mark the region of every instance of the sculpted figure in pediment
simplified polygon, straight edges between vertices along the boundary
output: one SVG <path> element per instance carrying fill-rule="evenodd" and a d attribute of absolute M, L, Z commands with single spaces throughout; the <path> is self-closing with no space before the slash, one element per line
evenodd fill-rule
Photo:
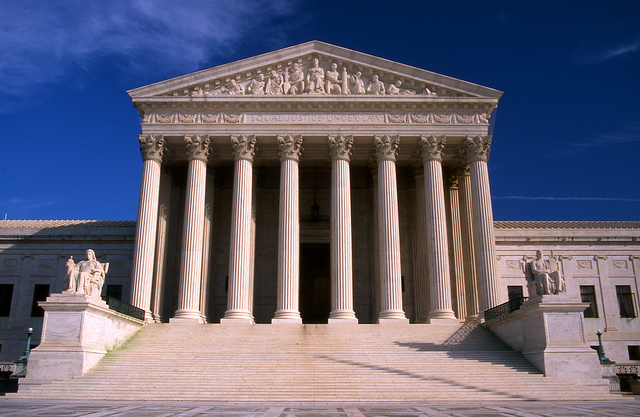
<path fill-rule="evenodd" d="M 430 96 L 436 96 L 438 95 L 434 92 L 432 92 L 428 87 L 426 88 L 425 89 L 424 94 Z"/>
<path fill-rule="evenodd" d="M 385 87 L 383 82 L 379 80 L 379 79 L 378 75 L 373 75 L 372 79 L 367 88 L 367 94 L 378 95 L 385 95 Z"/>
<path fill-rule="evenodd" d="M 341 86 L 342 80 L 339 73 L 337 69 L 337 64 L 332 62 L 330 70 L 326 72 L 326 93 L 331 94 L 342 94 L 342 88 Z"/>
<path fill-rule="evenodd" d="M 387 92 L 388 95 L 415 95 L 416 93 L 415 91 L 411 90 L 400 89 L 401 84 L 402 86 L 402 80 L 398 80 L 394 83 L 389 85 Z"/>
<path fill-rule="evenodd" d="M 285 77 L 284 92 L 291 95 L 300 94 L 304 91 L 305 83 L 304 78 L 304 72 L 299 64 L 294 64 L 294 68 L 285 70 Z"/>
<path fill-rule="evenodd" d="M 260 73 L 257 79 L 253 79 L 247 86 L 246 91 L 247 94 L 262 95 L 265 93 L 264 90 L 265 86 L 264 75 Z"/>
<path fill-rule="evenodd" d="M 349 87 L 350 93 L 356 95 L 365 94 L 366 92 L 364 85 L 364 83 L 361 78 L 362 73 L 358 70 L 355 74 L 349 77 L 348 85 Z"/>
<path fill-rule="evenodd" d="M 243 86 L 241 85 L 243 84 L 238 83 L 233 79 L 230 81 L 231 85 L 230 87 L 226 89 L 226 93 L 232 95 L 243 95 L 245 91 Z"/>
<path fill-rule="evenodd" d="M 191 95 L 194 96 L 204 96 L 205 94 L 205 93 L 201 86 L 196 86 L 192 92 Z"/>
<path fill-rule="evenodd" d="M 265 88 L 265 94 L 272 95 L 278 95 L 283 94 L 284 78 L 274 70 L 272 70 L 268 81 Z"/>
<path fill-rule="evenodd" d="M 319 62 L 318 58 L 313 59 L 314 67 L 310 68 L 307 75 L 308 93 L 325 93 L 324 84 L 325 74 L 324 69 L 319 66 Z"/>

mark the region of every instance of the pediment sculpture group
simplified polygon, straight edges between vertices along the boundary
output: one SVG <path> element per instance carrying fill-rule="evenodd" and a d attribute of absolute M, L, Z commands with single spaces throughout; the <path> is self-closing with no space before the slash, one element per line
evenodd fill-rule
<path fill-rule="evenodd" d="M 87 249 L 85 253 L 86 259 L 76 264 L 71 256 L 66 263 L 66 275 L 65 280 L 67 291 L 78 294 L 82 294 L 99 299 L 105 280 L 105 276 L 108 271 L 109 263 L 100 263 L 96 258 L 95 252 L 91 249 Z"/>
<path fill-rule="evenodd" d="M 397 80 L 393 83 L 387 85 L 379 79 L 378 75 L 374 74 L 366 86 L 360 70 L 350 75 L 344 67 L 340 73 L 336 63 L 331 64 L 330 69 L 326 70 L 319 65 L 319 58 L 314 58 L 312 67 L 305 72 L 301 64 L 297 63 L 280 73 L 273 70 L 266 76 L 262 74 L 246 83 L 240 83 L 232 78 L 228 85 L 209 90 L 198 87 L 194 88 L 191 95 L 195 96 L 218 95 L 222 94 L 231 95 L 287 95 L 310 94 L 361 95 L 417 95 L 416 91 L 401 88 L 402 80 Z M 425 88 L 421 94 L 435 97 L 435 92 Z"/>

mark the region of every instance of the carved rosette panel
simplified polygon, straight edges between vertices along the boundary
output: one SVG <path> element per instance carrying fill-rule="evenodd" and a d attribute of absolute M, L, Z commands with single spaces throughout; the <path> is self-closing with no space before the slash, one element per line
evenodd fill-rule
<path fill-rule="evenodd" d="M 373 141 L 374 147 L 375 156 L 377 161 L 389 160 L 395 162 L 397 155 L 398 148 L 399 144 L 399 136 L 391 136 L 385 135 L 383 136 L 375 136 Z"/>
<path fill-rule="evenodd" d="M 445 144 L 446 140 L 446 136 L 435 137 L 437 136 L 421 136 L 418 142 L 418 152 L 421 157 L 423 163 L 427 162 L 432 160 L 441 162 Z"/>
<path fill-rule="evenodd" d="M 330 156 L 331 160 L 344 160 L 349 161 L 352 153 L 353 137 L 352 135 L 344 136 L 346 135 L 340 135 L 338 136 L 329 136 L 328 140 L 329 146 Z"/>
<path fill-rule="evenodd" d="M 467 136 L 462 145 L 463 151 L 467 156 L 469 162 L 474 162 L 478 161 L 487 162 L 489 154 L 492 138 L 491 136 Z"/>
<path fill-rule="evenodd" d="M 210 140 L 208 136 L 194 135 L 184 135 L 187 151 L 187 155 L 189 160 L 201 160 L 207 162 L 210 150 L 209 145 Z"/>
<path fill-rule="evenodd" d="M 392 124 L 488 124 L 489 122 L 486 114 L 481 112 L 471 113 L 431 113 L 415 113 L 397 114 L 393 113 L 385 114 L 385 123 Z"/>
<path fill-rule="evenodd" d="M 164 150 L 164 139 L 162 135 L 139 135 L 140 149 L 142 156 L 143 160 L 155 160 L 161 163 Z"/>
<path fill-rule="evenodd" d="M 256 147 L 255 148 L 256 140 L 255 135 L 243 135 L 239 136 L 231 136 L 231 144 L 234 155 L 234 160 L 247 160 L 252 162 L 255 155 Z"/>
<path fill-rule="evenodd" d="M 246 115 L 242 113 L 172 113 L 168 114 L 148 113 L 143 117 L 142 123 L 149 124 L 238 124 L 245 123 L 246 119 Z"/>
<path fill-rule="evenodd" d="M 302 135 L 278 135 L 277 138 L 279 153 L 281 161 L 286 160 L 292 160 L 299 161 L 302 150 Z"/>

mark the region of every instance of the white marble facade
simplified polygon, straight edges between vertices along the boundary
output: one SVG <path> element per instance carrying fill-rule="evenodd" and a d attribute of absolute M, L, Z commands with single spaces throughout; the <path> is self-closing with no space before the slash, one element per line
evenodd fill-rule
<path fill-rule="evenodd" d="M 105 286 L 120 285 L 122 299 L 146 311 L 148 322 L 247 323 L 436 323 L 449 320 L 474 321 L 481 318 L 484 310 L 509 300 L 509 287 L 521 286 L 528 295 L 523 265 L 539 249 L 559 260 L 570 294 L 579 295 L 581 285 L 595 285 L 600 317 L 585 320 L 590 345 L 597 329 L 603 328 L 608 357 L 628 359 L 627 346 L 640 345 L 637 319 L 622 321 L 617 312 L 616 285 L 628 285 L 636 295 L 640 284 L 640 223 L 631 223 L 620 229 L 604 223 L 531 226 L 532 222 L 493 222 L 487 165 L 491 144 L 488 122 L 502 92 L 319 42 L 311 42 L 128 91 L 142 119 L 140 141 L 143 163 L 137 227 L 103 229 L 104 238 L 96 240 L 76 225 L 58 228 L 51 224 L 31 225 L 29 235 L 40 236 L 22 240 L 26 225 L 0 221 L 1 234 L 9 237 L 0 243 L 0 284 L 13 284 L 13 300 L 10 317 L 0 317 L 1 341 L 1 362 L 20 352 L 23 326 L 37 327 L 29 316 L 35 284 L 50 283 L 50 293 L 62 291 L 66 258 L 90 247 L 111 267 Z M 60 243 L 60 234 L 85 236 Z M 40 275 L 40 265 L 53 265 L 49 275 Z"/>

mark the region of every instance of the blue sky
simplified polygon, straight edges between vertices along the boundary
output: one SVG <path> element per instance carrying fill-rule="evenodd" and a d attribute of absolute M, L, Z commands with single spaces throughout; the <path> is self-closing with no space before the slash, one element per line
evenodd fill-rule
<path fill-rule="evenodd" d="M 504 91 L 496 113 L 493 143 L 489 164 L 495 220 L 640 220 L 640 12 L 640 1 L 407 1 L 199 0 L 57 1 L 4 0 L 0 4 L 0 219 L 74 219 L 130 220 L 136 218 L 142 163 L 138 149 L 139 118 L 125 91 L 144 85 L 315 39 Z"/>

